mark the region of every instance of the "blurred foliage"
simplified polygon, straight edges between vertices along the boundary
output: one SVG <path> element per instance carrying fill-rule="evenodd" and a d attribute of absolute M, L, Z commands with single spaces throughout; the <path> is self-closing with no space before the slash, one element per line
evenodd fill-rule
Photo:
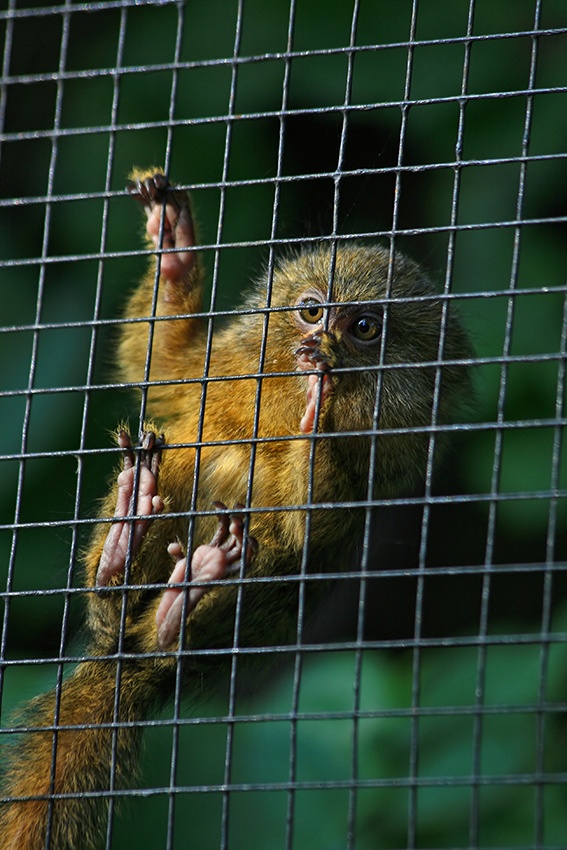
<path fill-rule="evenodd" d="M 81 581 L 75 554 L 86 538 L 69 521 L 92 517 L 117 456 L 110 451 L 86 457 L 43 457 L 50 451 L 109 447 L 109 430 L 137 405 L 124 391 L 96 388 L 112 378 L 113 328 L 72 325 L 119 316 L 125 293 L 144 267 L 144 258 L 127 255 L 139 248 L 141 221 L 122 188 L 133 164 L 164 163 L 172 113 L 170 174 L 193 189 L 210 279 L 217 263 L 220 309 L 237 304 L 241 290 L 266 262 L 271 228 L 275 175 L 291 178 L 279 184 L 278 239 L 331 233 L 336 167 L 349 172 L 341 181 L 338 225 L 341 235 L 426 230 L 397 237 L 397 244 L 463 297 L 461 311 L 480 358 L 468 418 L 473 423 L 523 423 L 502 433 L 492 427 L 475 429 L 458 439 L 438 492 L 479 494 L 483 499 L 433 508 L 429 523 L 428 567 L 483 564 L 489 523 L 495 523 L 489 632 L 533 633 L 536 643 L 551 574 L 536 570 L 498 571 L 498 565 L 560 561 L 567 554 L 566 502 L 545 495 L 567 487 L 565 449 L 552 419 L 564 413 L 557 388 L 565 364 L 559 357 L 565 320 L 565 225 L 546 221 L 565 214 L 566 152 L 567 93 L 545 89 L 565 87 L 566 34 L 479 40 L 471 45 L 466 109 L 459 108 L 466 44 L 438 41 L 466 36 L 469 3 L 419 0 L 408 110 L 403 109 L 412 3 L 362 0 L 355 45 L 382 45 L 355 55 L 345 148 L 339 162 L 348 54 L 351 27 L 352 5 L 341 0 L 298 0 L 291 47 L 322 52 L 291 61 L 287 99 L 282 102 L 290 0 L 245 0 L 238 55 L 257 59 L 234 66 L 237 0 L 194 0 L 119 8 L 99 6 L 69 14 L 30 0 L 38 16 L 0 17 L 0 34 L 12 44 L 2 105 L 5 137 L 0 158 L 0 199 L 15 200 L 0 207 L 0 326 L 1 392 L 53 388 L 43 395 L 0 395 L 3 447 L 0 528 L 0 583 L 5 587 L 11 554 L 10 590 L 54 589 Z M 296 792 L 294 846 L 331 849 L 345 844 L 352 755 L 353 657 L 346 652 L 308 660 L 303 674 L 302 711 L 345 711 L 345 720 L 298 722 L 298 779 L 345 779 L 345 789 Z M 474 714 L 425 715 L 419 722 L 419 777 L 456 776 L 454 785 L 431 783 L 417 790 L 419 846 L 455 847 L 469 842 Z M 537 770 L 535 700 L 543 649 L 516 645 L 488 649 L 489 679 L 494 706 L 526 705 L 526 711 L 498 712 L 483 719 L 481 774 L 520 775 Z M 411 658 L 402 653 L 365 655 L 363 705 L 368 711 L 395 711 L 359 721 L 359 775 L 366 779 L 405 777 L 409 770 Z M 479 846 L 534 844 L 534 800 L 543 794 L 546 844 L 564 845 L 561 787 L 550 784 L 539 789 L 519 783 L 479 785 Z M 80 622 L 80 605 L 56 593 L 10 600 L 8 624 L 9 657 L 49 657 L 59 651 L 63 616 L 65 644 Z M 476 634 L 483 591 L 482 576 L 459 574 L 425 579 L 423 626 L 425 635 Z M 236 725 L 233 782 L 288 781 L 290 721 Z M 409 796 L 407 784 L 385 783 L 359 792 L 356 814 L 358 848 L 404 845 Z M 289 795 L 284 791 L 231 794 L 231 848 L 282 846 Z M 422 704 L 474 706 L 477 649 L 424 650 Z M 366 636 L 388 639 L 413 635 L 417 583 L 406 575 L 382 580 L 378 573 L 369 585 Z M 373 568 L 411 570 L 418 562 L 421 512 L 410 508 L 382 513 L 373 531 Z M 226 727 L 207 722 L 182 729 L 180 784 L 222 783 Z M 217 846 L 222 793 L 188 795 L 176 804 L 176 846 Z M 473 35 L 530 31 L 536 2 L 477 0 Z M 166 796 L 143 798 L 134 816 L 119 824 L 116 840 L 153 848 L 164 833 Z M 318 636 L 352 636 L 359 588 L 348 585 L 314 628 Z M 48 685 L 52 668 L 23 667 L 7 671 L 3 711 Z M 168 784 L 172 731 L 158 727 L 149 734 L 147 785 Z M 545 768 L 564 772 L 565 725 L 558 714 L 545 714 Z M 290 709 L 290 680 L 285 675 L 244 710 L 284 716 Z M 564 646 L 550 647 L 549 699 L 565 699 Z M 565 27 L 564 0 L 543 0 L 540 28 Z M 172 106 L 173 62 L 179 16 L 185 17 L 178 60 L 197 64 L 179 70 Z M 528 102 L 531 110 L 528 153 L 521 207 L 517 201 Z M 448 233 L 456 187 L 458 231 L 448 267 Z M 46 524 L 20 531 L 13 551 L 11 529 L 19 491 L 18 521 Z M 526 100 L 532 50 L 537 48 L 534 98 Z M 403 171 L 397 191 L 394 174 L 404 120 Z M 527 360 L 501 366 L 509 326 L 511 353 Z M 553 600 L 567 597 L 563 572 L 554 576 Z M 454 166 L 460 118 L 463 125 L 462 170 Z M 509 494 L 490 515 L 490 492 Z M 508 224 L 519 216 L 531 222 L 518 230 Z M 211 717 L 227 711 L 222 702 L 211 704 Z M 217 233 L 228 247 L 214 256 Z M 83 73 L 63 81 L 57 70 Z M 39 454 L 21 464 L 20 451 Z M 235 71 L 233 111 L 227 118 Z M 36 331 L 36 322 L 58 325 Z M 72 389 L 94 384 L 87 394 Z"/>
<path fill-rule="evenodd" d="M 412 654 L 364 651 L 358 701 L 353 688 L 359 659 L 353 651 L 318 653 L 304 659 L 296 718 L 293 714 L 293 668 L 277 659 L 279 675 L 260 695 L 239 697 L 231 724 L 226 724 L 227 702 L 219 697 L 208 704 L 198 703 L 198 716 L 182 712 L 176 748 L 170 722 L 151 726 L 146 733 L 146 765 L 141 793 L 128 800 L 122 817 L 116 818 L 112 846 L 159 847 L 164 841 L 170 808 L 174 808 L 174 848 L 219 846 L 226 781 L 236 787 L 228 796 L 230 850 L 285 847 L 288 811 L 293 811 L 293 846 L 313 850 L 343 849 L 349 824 L 350 786 L 356 784 L 354 831 L 358 850 L 406 847 L 408 808 L 413 793 L 419 848 L 468 848 L 471 825 L 479 825 L 479 847 L 565 846 L 565 748 L 567 744 L 565 705 L 567 643 L 561 641 L 546 647 L 505 642 L 482 651 L 470 645 L 421 649 L 419 709 L 411 708 Z M 11 690 L 27 697 L 34 693 L 25 668 L 10 668 Z M 535 823 L 541 795 L 546 843 L 539 843 Z M 172 751 L 178 753 L 174 795 L 169 795 Z M 525 778 L 544 771 L 553 777 L 538 788 Z M 567 634 L 567 608 L 562 607 L 554 627 Z M 411 780 L 411 758 L 418 752 L 417 777 Z M 226 753 L 231 752 L 232 769 L 227 777 L 225 772 Z M 476 697 L 479 681 L 485 694 L 481 705 Z M 286 786 L 292 781 L 299 786 L 291 795 Z M 474 741 L 478 740 L 479 759 L 476 763 Z M 540 694 L 542 676 L 548 684 Z"/>

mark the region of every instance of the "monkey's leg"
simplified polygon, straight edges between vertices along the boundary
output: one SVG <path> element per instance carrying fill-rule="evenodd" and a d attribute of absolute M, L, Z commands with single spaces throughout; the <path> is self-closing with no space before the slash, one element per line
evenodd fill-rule
<path fill-rule="evenodd" d="M 151 343 L 150 380 L 168 380 L 186 377 L 195 337 L 202 333 L 202 320 L 190 318 L 192 313 L 200 312 L 203 282 L 199 252 L 192 250 L 197 244 L 189 195 L 171 186 L 161 171 L 134 171 L 128 188 L 133 197 L 143 205 L 147 218 L 146 231 L 149 244 L 160 251 L 159 262 L 159 280 L 157 296 L 154 300 L 157 267 L 155 258 L 151 259 L 148 271 L 129 301 L 126 312 L 127 318 L 163 317 L 183 315 L 187 318 L 155 321 Z M 119 354 L 120 371 L 126 380 L 136 382 L 143 380 L 149 341 L 146 324 L 130 323 L 123 326 Z M 150 399 L 157 402 L 161 394 L 167 393 L 167 388 L 157 388 L 150 392 Z"/>
<path fill-rule="evenodd" d="M 158 474 L 161 452 L 164 442 L 163 434 L 157 435 L 151 431 L 146 431 L 142 436 L 140 447 L 137 494 L 134 493 L 136 474 L 135 454 L 128 434 L 122 429 L 118 436 L 118 442 L 123 450 L 124 466 L 117 479 L 118 488 L 115 512 L 115 517 L 142 516 L 150 517 L 162 511 L 164 506 L 161 498 L 158 493 Z M 113 577 L 124 572 L 129 551 L 132 557 L 136 554 L 147 531 L 151 519 L 141 519 L 133 521 L 121 518 L 111 525 L 103 547 L 96 575 L 96 584 L 100 587 L 106 586 Z M 135 494 L 137 498 L 134 506 Z"/>
<path fill-rule="evenodd" d="M 192 581 L 205 582 L 223 579 L 238 563 L 244 553 L 244 525 L 242 515 L 236 512 L 229 517 L 226 512 L 219 516 L 217 531 L 209 544 L 199 546 L 192 554 L 189 570 L 187 557 L 182 555 L 182 546 L 178 542 L 170 543 L 168 551 L 176 563 L 168 583 L 173 584 L 185 582 L 188 578 Z M 182 588 L 169 588 L 164 593 L 156 613 L 156 622 L 158 629 L 158 641 L 160 648 L 164 649 L 179 637 L 183 608 L 184 596 Z M 189 588 L 186 609 L 187 613 L 194 608 L 207 590 L 206 586 L 200 585 Z M 245 555 L 246 564 L 250 563 L 255 555 L 258 547 L 255 538 L 248 537 Z M 217 501 L 216 505 L 220 510 L 227 511 L 225 505 Z"/>

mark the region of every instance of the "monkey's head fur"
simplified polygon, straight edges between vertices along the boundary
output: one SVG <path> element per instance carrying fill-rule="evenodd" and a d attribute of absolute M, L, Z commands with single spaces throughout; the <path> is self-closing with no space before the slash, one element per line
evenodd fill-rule
<path fill-rule="evenodd" d="M 285 385 L 279 384 L 291 411 L 297 406 L 297 428 L 305 433 L 351 433 L 334 439 L 340 452 L 349 456 L 354 477 L 368 477 L 368 448 L 361 452 L 361 440 L 369 446 L 368 433 L 377 433 L 376 491 L 389 495 L 414 484 L 424 472 L 432 428 L 449 422 L 470 388 L 469 370 L 464 362 L 472 355 L 469 341 L 451 305 L 440 298 L 433 284 L 416 263 L 401 255 L 396 255 L 392 267 L 389 253 L 381 247 L 352 244 L 332 250 L 327 247 L 318 247 L 281 262 L 274 272 L 271 306 L 284 309 L 270 314 L 265 363 L 266 371 L 295 371 L 302 373 L 288 393 Z"/>

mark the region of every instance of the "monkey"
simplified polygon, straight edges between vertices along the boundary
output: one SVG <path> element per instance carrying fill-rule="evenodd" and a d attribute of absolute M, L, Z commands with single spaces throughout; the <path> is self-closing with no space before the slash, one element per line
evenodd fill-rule
<path fill-rule="evenodd" d="M 121 425 L 115 437 L 124 458 L 84 556 L 87 645 L 85 658 L 63 682 L 62 689 L 33 699 L 25 714 L 27 730 L 8 758 L 1 795 L 0 828 L 3 850 L 95 850 L 105 835 L 108 801 L 114 790 L 131 785 L 139 765 L 141 732 L 136 723 L 161 708 L 174 691 L 179 669 L 185 691 L 191 698 L 207 692 L 230 662 L 234 647 L 289 646 L 296 635 L 300 603 L 307 617 L 328 586 L 322 577 L 344 569 L 364 522 L 365 504 L 412 490 L 425 475 L 432 429 L 450 422 L 468 393 L 471 345 L 459 317 L 416 262 L 373 243 L 323 241 L 281 256 L 244 298 L 242 310 L 223 323 L 203 309 L 204 273 L 190 194 L 170 183 L 162 169 L 135 169 L 127 189 L 145 210 L 149 267 L 128 301 L 115 355 L 120 381 L 143 388 L 146 416 L 139 442 Z"/>

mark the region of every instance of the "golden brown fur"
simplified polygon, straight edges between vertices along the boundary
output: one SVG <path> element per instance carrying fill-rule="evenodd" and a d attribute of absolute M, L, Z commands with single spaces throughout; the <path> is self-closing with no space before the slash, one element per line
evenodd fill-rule
<path fill-rule="evenodd" d="M 331 506 L 337 502 L 357 503 L 366 499 L 371 438 L 362 432 L 372 430 L 377 387 L 380 391 L 379 428 L 392 433 L 378 435 L 373 496 L 390 496 L 414 485 L 424 473 L 429 436 L 420 429 L 431 424 L 436 368 L 438 357 L 443 307 L 426 275 L 415 264 L 399 255 L 389 276 L 389 254 L 380 247 L 348 244 L 337 249 L 335 258 L 326 244 L 281 261 L 275 270 L 265 351 L 261 358 L 262 331 L 266 323 L 266 282 L 262 280 L 243 302 L 247 315 L 236 316 L 222 327 L 215 322 L 210 362 L 205 374 L 206 318 L 155 322 L 150 380 L 171 382 L 148 390 L 148 413 L 167 435 L 158 484 L 166 512 L 152 521 L 129 570 L 130 584 L 166 583 L 173 566 L 165 548 L 171 540 L 186 541 L 191 507 L 210 514 L 195 520 L 193 548 L 209 540 L 216 524 L 212 503 L 245 504 L 250 510 L 250 533 L 258 540 L 258 552 L 245 574 L 248 578 L 299 574 L 305 550 L 308 570 L 317 573 L 340 569 L 356 539 L 362 511 Z M 110 728 L 60 731 L 57 736 L 56 773 L 51 783 L 53 732 L 28 733 L 11 761 L 2 793 L 19 798 L 38 796 L 36 801 L 5 803 L 0 819 L 3 850 L 39 850 L 45 846 L 46 823 L 51 822 L 51 850 L 97 847 L 104 835 L 104 806 L 87 793 L 111 789 L 109 770 L 114 733 Z M 88 593 L 89 654 L 103 658 L 81 664 L 63 686 L 59 725 L 124 723 L 144 717 L 172 693 L 177 655 L 143 656 L 159 649 L 155 615 L 161 591 L 130 590 L 126 597 L 125 629 L 121 638 L 122 576 L 117 575 L 104 592 Z M 228 655 L 207 655 L 196 650 L 233 647 L 236 598 L 242 592 L 242 612 L 237 639 L 240 646 L 276 645 L 294 639 L 298 599 L 298 582 L 248 583 L 239 591 L 238 582 L 230 581 L 212 586 L 186 619 L 184 675 L 188 691 L 216 672 Z M 298 350 L 309 336 L 309 328 L 302 327 L 295 308 L 300 295 L 307 290 L 326 302 L 333 263 L 331 302 L 364 302 L 373 311 L 385 310 L 385 344 L 357 345 L 348 324 L 351 308 L 331 308 L 328 325 L 312 343 L 324 364 L 326 384 L 315 435 L 300 431 L 309 379 L 298 366 Z M 161 280 L 156 315 L 192 314 L 202 309 L 202 274 L 197 251 L 180 258 L 185 271 Z M 117 358 L 121 380 L 143 382 L 149 322 L 123 324 Z M 466 368 L 444 366 L 437 422 L 448 422 L 467 385 Z M 138 759 L 139 731 L 127 727 L 118 733 L 116 787 L 132 781 Z M 130 300 L 125 314 L 130 318 L 150 316 L 156 268 L 154 261 Z M 446 313 L 444 360 L 468 357 L 468 340 L 452 311 Z M 100 525 L 85 558 L 87 586 L 94 587 L 109 525 Z M 54 696 L 45 695 L 29 706 L 28 722 L 48 727 L 54 724 Z M 185 218 L 185 248 L 191 239 L 191 222 L 185 194 L 167 195 Z M 121 662 L 120 693 L 116 700 L 117 663 L 106 658 L 120 649 L 137 657 Z M 80 792 L 87 796 L 55 802 L 49 819 L 49 795 Z M 117 497 L 113 490 L 106 501 L 101 516 L 112 517 Z M 310 532 L 305 549 L 306 512 L 304 505 L 326 505 L 310 511 Z M 214 379 L 206 384 L 206 404 L 202 406 L 203 376 Z M 153 178 L 150 172 L 135 172 L 138 182 Z M 193 492 L 196 455 L 199 463 L 197 491 Z M 311 451 L 315 451 L 312 483 L 309 476 Z M 259 417 L 255 425 L 255 406 L 259 397 Z M 308 585 L 308 598 L 317 596 Z"/>

